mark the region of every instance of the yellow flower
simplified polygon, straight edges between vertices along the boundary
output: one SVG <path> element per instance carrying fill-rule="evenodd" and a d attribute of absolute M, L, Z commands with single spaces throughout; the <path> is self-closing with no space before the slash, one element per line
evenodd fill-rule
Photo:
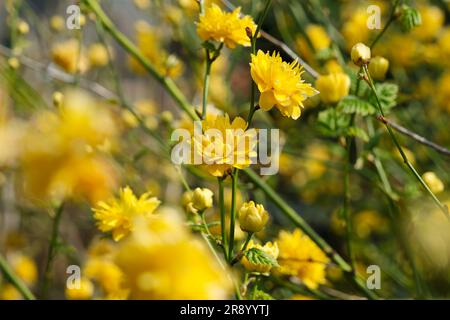
<path fill-rule="evenodd" d="M 174 78 L 180 76 L 183 70 L 183 65 L 177 57 L 167 52 L 161 45 L 161 40 L 159 36 L 158 30 L 156 30 L 144 21 L 138 21 L 135 26 L 136 32 L 136 40 L 137 46 L 142 54 L 153 64 L 158 72 L 162 75 Z M 131 57 L 130 58 L 129 63 L 132 70 L 139 74 L 145 74 L 146 70 L 142 66 L 139 61 Z"/>
<path fill-rule="evenodd" d="M 347 74 L 343 73 L 332 73 L 328 75 L 321 75 L 316 81 L 316 87 L 320 92 L 320 99 L 325 103 L 337 103 L 341 99 L 349 94 L 350 86 L 351 82 L 350 78 Z"/>
<path fill-rule="evenodd" d="M 207 116 L 202 123 L 203 134 L 194 134 L 193 141 L 195 152 L 202 157 L 202 161 L 204 167 L 211 175 L 219 177 L 223 176 L 233 168 L 243 169 L 251 165 L 251 158 L 256 156 L 256 132 L 254 129 L 250 130 L 246 130 L 248 125 L 244 119 L 236 117 L 231 123 L 228 114 L 224 115 L 216 115 Z"/>
<path fill-rule="evenodd" d="M 21 279 L 29 286 L 31 286 L 35 284 L 37 280 L 38 272 L 36 264 L 30 257 L 20 254 L 14 254 L 9 260 L 11 261 L 11 265 L 13 269 L 17 276 Z"/>
<path fill-rule="evenodd" d="M 309 288 L 314 289 L 326 282 L 326 269 L 329 259 L 323 252 L 309 237 L 302 233 L 301 229 L 295 229 L 292 233 L 285 231 L 281 231 L 276 241 L 279 249 L 279 255 L 278 260 L 280 267 L 276 270 L 280 273 L 296 277 L 304 283 Z"/>
<path fill-rule="evenodd" d="M 422 177 L 425 182 L 429 187 L 433 193 L 439 193 L 443 191 L 444 191 L 444 184 L 434 172 L 425 172 L 422 176 Z"/>
<path fill-rule="evenodd" d="M 63 30 L 65 26 L 65 21 L 63 17 L 58 15 L 57 15 L 50 17 L 50 28 L 54 31 L 59 32 Z"/>
<path fill-rule="evenodd" d="M 67 299 L 72 300 L 87 300 L 91 299 L 94 293 L 94 286 L 92 282 L 88 279 L 86 278 L 81 278 L 80 281 L 78 289 L 76 286 L 72 287 L 66 287 L 65 291 L 65 295 Z"/>
<path fill-rule="evenodd" d="M 311 24 L 306 27 L 305 30 L 307 37 L 307 40 L 305 37 L 297 37 L 296 44 L 301 55 L 305 60 L 313 63 L 314 56 L 314 51 L 315 53 L 321 52 L 319 51 L 329 48 L 331 43 L 331 40 L 326 31 L 323 27 L 319 25 Z M 313 52 L 311 49 L 311 45 L 314 50 Z"/>
<path fill-rule="evenodd" d="M 369 62 L 371 58 L 371 49 L 364 44 L 362 43 L 357 43 L 352 47 L 351 54 L 351 58 L 354 64 L 358 65 L 356 66 L 361 66 L 365 64 L 370 63 Z"/>
<path fill-rule="evenodd" d="M 52 58 L 54 62 L 67 72 L 73 74 L 78 72 L 83 73 L 87 71 L 89 67 L 88 60 L 84 54 L 83 50 L 80 46 L 79 40 L 75 39 L 69 39 L 69 40 L 55 44 L 51 50 Z"/>
<path fill-rule="evenodd" d="M 251 55 L 251 75 L 261 93 L 259 104 L 262 109 L 267 111 L 276 106 L 284 116 L 290 117 L 297 120 L 301 114 L 301 108 L 303 108 L 303 101 L 317 93 L 317 92 L 311 85 L 304 82 L 301 77 L 303 72 L 302 67 L 296 60 L 291 63 L 283 62 L 279 54 L 274 51 L 271 56 L 268 51 L 265 55 L 260 49 L 256 55 Z"/>
<path fill-rule="evenodd" d="M 0 300 L 19 300 L 23 299 L 22 295 L 19 290 L 16 289 L 16 287 L 9 283 L 7 283 L 0 287 Z"/>
<path fill-rule="evenodd" d="M 197 26 L 197 33 L 203 41 L 212 40 L 224 43 L 228 48 L 234 48 L 238 45 L 246 46 L 250 46 L 250 41 L 245 28 L 250 28 L 253 35 L 256 30 L 256 25 L 250 16 L 246 16 L 240 17 L 240 7 L 236 8 L 233 12 L 229 13 L 222 11 L 219 6 L 214 4 L 206 9 L 204 14 L 200 16 L 199 22 Z"/>
<path fill-rule="evenodd" d="M 418 9 L 420 13 L 422 22 L 420 26 L 416 28 L 412 31 L 413 35 L 414 35 L 421 40 L 428 40 L 436 36 L 441 29 L 444 23 L 445 19 L 444 13 L 439 7 L 435 6 L 427 6 L 422 5 Z"/>
<path fill-rule="evenodd" d="M 115 264 L 111 261 L 101 258 L 90 258 L 87 262 L 84 268 L 85 276 L 92 280 L 93 280 L 101 286 L 103 292 L 106 296 L 124 290 L 122 286 L 124 280 L 124 276 L 120 268 Z"/>
<path fill-rule="evenodd" d="M 382 81 L 384 80 L 389 67 L 389 61 L 381 56 L 377 56 L 372 59 L 371 60 L 369 64 L 369 71 L 372 77 L 376 80 Z"/>
<path fill-rule="evenodd" d="M 210 190 L 206 188 L 196 188 L 193 193 L 192 199 L 193 205 L 195 208 L 201 211 L 212 207 L 213 201 L 213 192 Z"/>
<path fill-rule="evenodd" d="M 269 216 L 268 212 L 264 208 L 264 206 L 260 204 L 256 204 L 252 201 L 243 204 L 239 211 L 239 220 L 240 228 L 244 231 L 251 233 L 253 233 L 261 231 L 267 223 Z"/>
<path fill-rule="evenodd" d="M 94 203 L 109 196 L 116 183 L 116 171 L 105 152 L 108 146 L 114 144 L 117 133 L 116 127 L 110 112 L 85 93 L 77 91 L 67 91 L 64 95 L 63 103 L 56 113 L 48 111 L 42 111 L 32 120 L 24 138 L 21 159 L 25 193 L 34 200 L 61 200 L 65 198 L 86 198 Z"/>
<path fill-rule="evenodd" d="M 134 3 L 137 8 L 143 10 L 148 9 L 150 5 L 150 0 L 134 0 Z"/>
<path fill-rule="evenodd" d="M 385 218 L 383 217 L 375 211 L 371 210 L 364 210 L 354 215 L 354 226 L 355 232 L 358 236 L 362 238 L 366 238 L 375 232 L 382 232 L 387 230 L 388 224 Z"/>
<path fill-rule="evenodd" d="M 226 299 L 232 289 L 232 283 L 227 274 L 227 270 L 221 268 L 204 243 L 192 235 L 179 217 L 173 214 L 152 215 L 148 220 L 134 222 L 137 227 L 129 237 L 119 244 L 118 253 L 115 260 L 125 275 L 126 282 L 125 286 L 130 289 L 130 299 L 136 299 Z"/>
<path fill-rule="evenodd" d="M 107 202 L 99 201 L 97 208 L 93 209 L 94 213 L 94 217 L 97 221 L 98 228 L 103 232 L 112 232 L 113 240 L 118 241 L 130 233 L 133 229 L 133 219 L 137 216 L 143 216 L 147 217 L 153 213 L 161 202 L 156 197 L 150 197 L 150 193 L 144 193 L 138 199 L 129 187 L 126 187 L 120 190 L 119 197 L 118 199 L 115 198 L 111 199 Z"/>
<path fill-rule="evenodd" d="M 24 35 L 29 33 L 30 28 L 27 22 L 23 20 L 20 20 L 17 25 L 17 29 L 19 32 L 20 33 Z"/>
<path fill-rule="evenodd" d="M 90 65 L 94 67 L 102 67 L 108 64 L 110 55 L 112 55 L 112 52 L 108 52 L 108 50 L 112 50 L 110 48 L 106 48 L 103 44 L 97 43 L 93 43 L 95 44 L 90 45 L 88 49 L 88 57 Z"/>
<path fill-rule="evenodd" d="M 277 243 L 267 242 L 264 246 L 255 243 L 251 240 L 248 245 L 247 249 L 255 248 L 259 249 L 268 255 L 272 256 L 275 260 L 277 259 L 279 252 L 278 248 Z M 267 265 L 255 264 L 251 262 L 244 256 L 241 261 L 241 262 L 247 271 L 252 272 L 265 273 L 269 273 L 272 268 L 272 266 L 271 265 Z"/>

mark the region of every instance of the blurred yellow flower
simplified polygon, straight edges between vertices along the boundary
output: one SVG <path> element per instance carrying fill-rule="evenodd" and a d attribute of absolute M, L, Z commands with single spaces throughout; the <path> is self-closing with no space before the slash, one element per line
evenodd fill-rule
<path fill-rule="evenodd" d="M 170 214 L 154 215 L 146 220 L 135 221 L 136 228 L 128 238 L 119 244 L 116 262 L 125 275 L 126 285 L 130 290 L 130 299 L 226 299 L 232 289 L 232 281 L 227 275 L 227 270 L 221 268 L 203 242 L 191 235 L 182 221 L 178 216 Z"/>
<path fill-rule="evenodd" d="M 38 276 L 38 271 L 37 266 L 33 259 L 25 255 L 21 254 L 14 254 L 8 258 L 14 271 L 19 278 L 25 282 L 28 286 L 32 286 L 36 283 Z"/>
<path fill-rule="evenodd" d="M 422 176 L 423 179 L 428 186 L 434 194 L 440 193 L 445 190 L 444 189 L 444 185 L 440 178 L 433 172 L 429 171 L 430 172 L 425 172 Z"/>
<path fill-rule="evenodd" d="M 85 198 L 94 203 L 109 196 L 116 183 L 116 171 L 110 160 L 105 153 L 110 145 L 114 145 L 117 133 L 116 126 L 110 112 L 100 105 L 88 95 L 79 91 L 67 91 L 64 96 L 64 103 L 56 112 L 44 111 L 38 113 L 32 121 L 24 137 L 21 159 L 23 184 L 25 194 L 35 200 L 62 200 L 67 197 L 78 198 Z"/>
<path fill-rule="evenodd" d="M 89 258 L 84 268 L 84 273 L 86 277 L 94 281 L 101 286 L 103 292 L 105 296 L 111 295 L 122 292 L 124 290 L 123 285 L 124 280 L 124 276 L 120 268 L 115 264 L 113 262 L 103 258 Z"/>
<path fill-rule="evenodd" d="M 6 283 L 0 287 L 0 300 L 19 300 L 23 299 L 22 294 L 17 290 L 15 286 L 9 283 Z"/>
<path fill-rule="evenodd" d="M 299 279 L 309 288 L 314 289 L 320 285 L 326 283 L 326 269 L 329 259 L 321 249 L 307 236 L 299 229 L 295 229 L 293 232 L 281 231 L 276 241 L 279 249 L 279 253 L 278 262 L 281 266 L 276 270 L 282 274 L 293 276 Z"/>
<path fill-rule="evenodd" d="M 110 54 L 112 56 L 111 48 L 106 48 L 103 44 L 99 43 L 94 43 L 89 46 L 88 51 L 88 56 L 89 62 L 92 67 L 102 67 L 108 64 L 110 58 Z"/>
<path fill-rule="evenodd" d="M 112 232 L 113 240 L 118 241 L 127 235 L 134 229 L 133 220 L 136 216 L 143 216 L 147 217 L 153 213 L 161 202 L 156 197 L 150 197 L 150 193 L 144 193 L 138 199 L 134 194 L 132 190 L 128 186 L 120 190 L 118 198 L 113 198 L 106 202 L 100 201 L 95 209 L 93 207 L 94 217 L 97 221 L 98 228 L 103 232 Z"/>
<path fill-rule="evenodd" d="M 94 286 L 92 282 L 88 279 L 86 278 L 81 278 L 80 280 L 79 287 L 75 286 L 71 287 L 66 287 L 65 291 L 65 295 L 67 299 L 72 300 L 87 300 L 91 299 L 94 293 Z"/>
<path fill-rule="evenodd" d="M 349 94 L 350 86 L 351 82 L 350 78 L 347 74 L 343 73 L 332 73 L 328 75 L 321 75 L 316 81 L 316 87 L 320 92 L 319 96 L 321 100 L 325 103 L 337 103 L 341 99 Z"/>
<path fill-rule="evenodd" d="M 63 17 L 58 15 L 56 15 L 51 17 L 49 22 L 50 24 L 50 28 L 54 31 L 59 32 L 63 30 L 65 26 L 65 21 Z"/>
<path fill-rule="evenodd" d="M 138 21 L 135 26 L 136 32 L 136 38 L 137 46 L 142 54 L 152 63 L 158 72 L 162 75 L 174 78 L 180 76 L 184 68 L 182 62 L 175 56 L 163 49 L 161 45 L 161 40 L 157 31 L 145 21 Z M 145 68 L 134 57 L 130 57 L 129 63 L 132 70 L 139 74 L 145 74 L 146 72 Z"/>
<path fill-rule="evenodd" d="M 361 238 L 366 238 L 372 234 L 376 232 L 383 232 L 387 230 L 388 225 L 388 221 L 378 213 L 372 210 L 365 210 L 355 214 L 353 217 L 353 222 L 355 233 Z"/>
<path fill-rule="evenodd" d="M 321 25 L 311 24 L 305 27 L 305 31 L 308 38 L 309 42 L 303 37 L 297 37 L 296 44 L 298 49 L 302 57 L 307 61 L 313 62 L 314 57 L 314 53 L 318 53 L 322 50 L 329 48 L 331 44 L 331 40 L 326 31 Z M 314 50 L 314 52 L 311 50 L 310 45 Z"/>
<path fill-rule="evenodd" d="M 69 73 L 75 74 L 76 73 L 83 73 L 87 71 L 89 67 L 88 60 L 84 52 L 84 49 L 80 47 L 80 42 L 76 39 L 70 39 L 62 42 L 57 43 L 52 47 L 51 52 L 52 58 L 54 62 L 64 70 Z"/>
<path fill-rule="evenodd" d="M 272 256 L 276 260 L 278 256 L 279 252 L 278 248 L 277 243 L 268 242 L 264 244 L 264 246 L 256 243 L 251 240 L 248 245 L 247 249 L 255 248 L 259 249 L 268 255 Z M 241 262 L 247 271 L 252 272 L 265 273 L 269 273 L 272 268 L 272 265 L 267 265 L 255 264 L 251 262 L 244 256 L 241 260 Z"/>
<path fill-rule="evenodd" d="M 375 56 L 377 57 L 372 58 L 369 64 L 369 71 L 371 76 L 376 80 L 383 81 L 389 68 L 389 61 L 383 57 L 379 56 Z"/>
<path fill-rule="evenodd" d="M 444 13 L 440 8 L 436 6 L 426 5 L 419 5 L 418 9 L 420 13 L 422 22 L 420 26 L 416 28 L 412 31 L 412 34 L 421 40 L 428 40 L 436 36 L 441 29 L 444 23 L 445 19 Z"/>
<path fill-rule="evenodd" d="M 203 135 L 194 134 L 193 141 L 194 147 L 194 151 L 202 157 L 203 166 L 211 175 L 219 177 L 223 176 L 233 168 L 237 168 L 242 169 L 250 166 L 252 157 L 256 156 L 256 146 L 257 142 L 255 129 L 246 130 L 248 125 L 244 119 L 237 117 L 231 122 L 227 113 L 226 115 L 208 116 L 202 122 Z M 221 133 L 219 137 L 217 133 Z"/>
<path fill-rule="evenodd" d="M 301 77 L 303 72 L 302 67 L 297 60 L 289 63 L 283 61 L 278 53 L 274 51 L 272 55 L 268 52 L 265 55 L 263 51 L 259 50 L 256 55 L 251 54 L 251 75 L 261 93 L 259 104 L 262 109 L 267 111 L 276 106 L 283 115 L 297 120 L 301 114 L 301 108 L 303 108 L 303 102 L 308 98 L 318 93 L 310 84 L 304 82 Z"/>
<path fill-rule="evenodd" d="M 228 48 L 234 48 L 238 45 L 246 46 L 250 46 L 250 41 L 245 28 L 249 28 L 253 35 L 256 31 L 256 25 L 250 16 L 246 16 L 240 17 L 240 7 L 236 8 L 233 12 L 228 13 L 223 11 L 215 4 L 214 4 L 206 9 L 204 14 L 200 16 L 197 26 L 197 33 L 203 41 L 212 40 L 224 43 Z"/>

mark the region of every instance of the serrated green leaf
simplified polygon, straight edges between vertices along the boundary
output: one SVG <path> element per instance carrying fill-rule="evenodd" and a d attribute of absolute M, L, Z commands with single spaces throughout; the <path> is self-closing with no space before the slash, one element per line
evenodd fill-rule
<path fill-rule="evenodd" d="M 337 112 L 336 108 L 330 108 L 319 113 L 318 118 L 318 126 L 321 131 L 324 135 L 331 136 L 339 136 L 349 127 L 351 120 L 350 115 L 343 113 Z"/>
<path fill-rule="evenodd" d="M 351 95 L 343 98 L 339 103 L 337 107 L 337 112 L 342 112 L 348 114 L 358 114 L 362 116 L 372 115 L 376 113 L 376 107 L 370 103 L 355 96 Z"/>
<path fill-rule="evenodd" d="M 257 265 L 266 265 L 275 267 L 278 266 L 277 260 L 272 256 L 257 248 L 250 248 L 244 252 L 244 256 L 247 258 L 250 263 Z"/>
<path fill-rule="evenodd" d="M 407 5 L 403 5 L 400 10 L 401 14 L 399 20 L 403 31 L 405 32 L 409 32 L 416 27 L 421 25 L 422 23 L 420 12 L 416 9 Z"/>
<path fill-rule="evenodd" d="M 396 84 L 388 83 L 383 83 L 377 84 L 375 86 L 380 102 L 382 108 L 385 113 L 387 111 L 396 105 L 396 101 L 398 93 L 398 87 Z M 371 104 L 376 106 L 377 103 L 375 95 L 372 91 L 369 95 L 369 100 Z"/>

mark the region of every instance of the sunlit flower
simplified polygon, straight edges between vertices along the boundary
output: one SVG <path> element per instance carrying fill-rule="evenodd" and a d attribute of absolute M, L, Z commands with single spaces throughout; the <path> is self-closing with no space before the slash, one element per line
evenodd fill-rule
<path fill-rule="evenodd" d="M 248 232 L 253 233 L 261 231 L 267 223 L 269 216 L 268 212 L 264 208 L 264 206 L 260 204 L 256 204 L 252 201 L 243 204 L 239 210 L 239 223 L 242 230 Z"/>
<path fill-rule="evenodd" d="M 113 239 L 117 242 L 127 235 L 134 229 L 133 220 L 136 216 L 142 216 L 147 217 L 153 213 L 161 202 L 156 197 L 150 197 L 150 193 L 144 193 L 138 199 L 129 187 L 126 187 L 120 190 L 118 198 L 113 198 L 106 202 L 102 201 L 98 203 L 97 207 L 93 209 L 94 213 L 94 217 L 97 221 L 98 228 L 103 232 L 112 232 Z"/>
<path fill-rule="evenodd" d="M 244 119 L 237 117 L 231 122 L 227 114 L 223 116 L 208 116 L 202 123 L 203 134 L 194 134 L 193 141 L 195 152 L 202 157 L 205 169 L 214 176 L 223 176 L 233 168 L 237 168 L 242 169 L 248 167 L 251 163 L 251 159 L 257 155 L 255 150 L 257 142 L 255 130 L 246 130 L 248 125 Z"/>
<path fill-rule="evenodd" d="M 298 228 L 291 233 L 286 231 L 281 231 L 276 241 L 279 249 L 279 253 L 278 262 L 280 266 L 277 270 L 280 273 L 296 277 L 308 287 L 314 289 L 326 282 L 326 269 L 329 259 L 319 247 L 307 236 Z"/>
<path fill-rule="evenodd" d="M 227 298 L 232 288 L 232 283 L 225 269 L 221 268 L 205 244 L 190 234 L 179 217 L 170 214 L 158 215 L 151 216 L 148 220 L 135 222 L 137 227 L 129 237 L 120 243 L 115 261 L 125 275 L 126 282 L 125 286 L 130 289 L 130 299 L 223 299 Z"/>
<path fill-rule="evenodd" d="M 255 248 L 259 249 L 276 260 L 278 256 L 279 252 L 278 248 L 277 243 L 268 242 L 263 245 L 257 244 L 251 240 L 248 245 L 247 249 Z M 273 267 L 270 265 L 255 264 L 251 262 L 244 256 L 241 261 L 241 262 L 247 271 L 251 272 L 268 273 Z"/>
<path fill-rule="evenodd" d="M 278 52 L 273 52 L 272 56 L 268 51 L 265 55 L 260 49 L 256 55 L 251 55 L 251 76 L 256 83 L 261 94 L 259 101 L 259 105 L 263 110 L 267 111 L 276 106 L 284 116 L 290 117 L 297 120 L 301 114 L 301 109 L 304 101 L 318 92 L 309 84 L 304 82 L 301 77 L 303 72 L 302 67 L 296 60 L 291 63 L 283 62 Z"/>
<path fill-rule="evenodd" d="M 256 25 L 250 16 L 246 16 L 240 17 L 240 7 L 236 8 L 233 12 L 229 13 L 222 11 L 219 6 L 214 4 L 207 8 L 204 14 L 200 16 L 199 22 L 197 26 L 197 33 L 204 41 L 211 40 L 225 43 L 226 47 L 233 48 L 237 46 L 237 45 L 250 46 L 250 40 L 245 29 L 249 27 L 253 35 L 256 30 Z"/>

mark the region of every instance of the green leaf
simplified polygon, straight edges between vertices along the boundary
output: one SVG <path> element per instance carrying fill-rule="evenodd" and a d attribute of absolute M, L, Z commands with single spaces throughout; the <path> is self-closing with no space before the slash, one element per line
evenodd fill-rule
<path fill-rule="evenodd" d="M 349 127 L 351 120 L 350 115 L 343 113 L 339 113 L 335 108 L 331 108 L 326 110 L 319 113 L 318 118 L 318 126 L 321 131 L 324 135 L 331 136 L 339 136 Z"/>
<path fill-rule="evenodd" d="M 244 252 L 244 256 L 247 258 L 250 263 L 258 265 L 267 265 L 276 267 L 278 265 L 277 261 L 273 256 L 266 253 L 260 249 L 256 248 L 250 248 Z"/>
<path fill-rule="evenodd" d="M 396 105 L 396 101 L 398 93 L 398 87 L 396 84 L 388 83 L 383 83 L 377 84 L 375 86 L 380 102 L 382 108 L 385 113 L 387 111 Z M 371 104 L 376 106 L 377 104 L 376 98 L 374 93 L 370 92 L 369 96 L 369 100 Z"/>
<path fill-rule="evenodd" d="M 269 294 L 259 289 L 256 289 L 252 294 L 252 299 L 255 300 L 274 300 L 274 298 Z"/>
<path fill-rule="evenodd" d="M 355 137 L 359 138 L 365 142 L 367 142 L 369 141 L 369 137 L 368 135 L 362 128 L 354 126 L 352 126 L 348 128 L 347 129 L 345 132 L 345 136 L 351 137 Z"/>
<path fill-rule="evenodd" d="M 350 95 L 343 98 L 339 103 L 337 107 L 337 111 L 342 112 L 348 114 L 357 114 L 363 116 L 371 115 L 377 112 L 377 108 L 370 103 L 355 96 Z"/>
<path fill-rule="evenodd" d="M 409 32 L 416 27 L 421 25 L 422 23 L 420 12 L 416 9 L 407 5 L 403 5 L 400 9 L 400 18 L 399 20 L 403 31 L 405 32 Z"/>

